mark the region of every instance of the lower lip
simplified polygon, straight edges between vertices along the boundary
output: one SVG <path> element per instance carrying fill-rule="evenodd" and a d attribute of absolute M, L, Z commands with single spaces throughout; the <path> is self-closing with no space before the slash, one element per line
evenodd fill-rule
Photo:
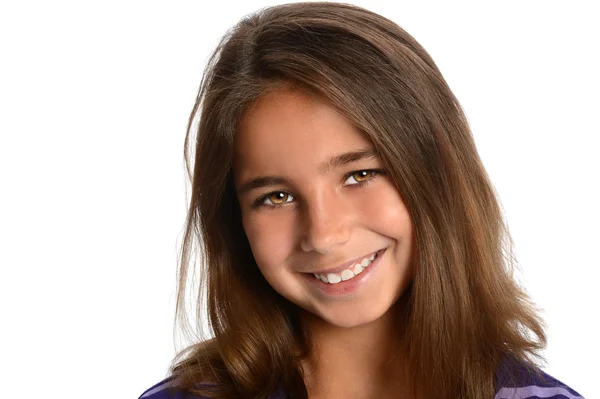
<path fill-rule="evenodd" d="M 377 257 L 363 272 L 349 280 L 343 281 L 336 284 L 331 284 L 323 282 L 312 274 L 304 274 L 304 277 L 314 286 L 329 296 L 343 296 L 354 293 L 365 283 L 369 280 L 375 271 L 384 255 L 385 249 L 377 251 Z"/>

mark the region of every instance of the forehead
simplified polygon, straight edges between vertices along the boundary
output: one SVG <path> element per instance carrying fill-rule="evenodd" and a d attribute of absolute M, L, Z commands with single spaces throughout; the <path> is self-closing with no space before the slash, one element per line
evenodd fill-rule
<path fill-rule="evenodd" d="M 324 101 L 301 90 L 278 89 L 261 96 L 243 116 L 234 141 L 234 173 L 237 179 L 249 174 L 281 174 L 292 173 L 300 167 L 304 170 L 309 170 L 334 155 L 348 151 L 365 149 L 371 147 L 370 141 L 339 112 Z"/>

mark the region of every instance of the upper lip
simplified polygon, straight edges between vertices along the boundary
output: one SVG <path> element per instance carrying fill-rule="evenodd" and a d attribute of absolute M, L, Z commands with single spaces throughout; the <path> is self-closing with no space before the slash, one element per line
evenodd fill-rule
<path fill-rule="evenodd" d="M 348 268 L 354 264 L 359 262 L 363 260 L 363 259 L 371 256 L 383 250 L 381 250 L 380 248 L 380 250 L 369 253 L 370 254 L 363 255 L 352 260 L 346 262 L 334 268 L 318 270 L 316 271 L 306 272 L 309 273 L 318 274 L 335 273 L 339 273 Z"/>

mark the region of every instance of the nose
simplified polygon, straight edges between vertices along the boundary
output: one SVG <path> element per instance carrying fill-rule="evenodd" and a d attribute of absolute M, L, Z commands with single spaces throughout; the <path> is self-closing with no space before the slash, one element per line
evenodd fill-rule
<path fill-rule="evenodd" d="M 303 221 L 304 229 L 302 237 L 301 246 L 302 250 L 307 252 L 312 251 L 318 252 L 322 254 L 326 254 L 349 241 L 351 232 L 352 211 L 348 205 L 334 193 L 324 193 L 317 196 L 309 202 L 307 202 L 303 214 Z"/>

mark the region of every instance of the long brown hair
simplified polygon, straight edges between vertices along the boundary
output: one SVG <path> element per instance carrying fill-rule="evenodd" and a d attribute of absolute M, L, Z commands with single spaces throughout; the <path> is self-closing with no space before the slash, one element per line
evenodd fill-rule
<path fill-rule="evenodd" d="M 464 112 L 431 57 L 407 32 L 386 18 L 352 5 L 320 2 L 291 4 L 267 8 L 247 17 L 227 33 L 209 61 L 190 119 L 185 144 L 185 157 L 193 186 L 181 256 L 177 302 L 178 319 L 187 324 L 186 299 L 190 277 L 197 295 L 196 327 L 200 327 L 202 309 L 207 311 L 211 333 L 178 354 L 171 369 L 180 388 L 211 398 L 265 398 L 281 387 L 290 398 L 307 398 L 300 361 L 311 351 L 311 339 L 293 305 L 273 290 L 262 276 L 252 256 L 242 225 L 231 173 L 234 140 L 238 124 L 246 109 L 261 95 L 282 85 L 292 85 L 322 98 L 348 118 L 373 143 L 406 204 L 414 226 L 413 261 L 415 277 L 408 295 L 408 312 L 403 315 L 402 341 L 408 353 L 414 391 L 427 398 L 488 398 L 494 395 L 497 371 L 506 360 L 534 364 L 546 342 L 543 326 L 527 297 L 512 278 L 515 261 L 509 234 L 496 195 L 479 157 Z M 200 274 L 190 274 L 196 259 L 200 260 Z"/>

